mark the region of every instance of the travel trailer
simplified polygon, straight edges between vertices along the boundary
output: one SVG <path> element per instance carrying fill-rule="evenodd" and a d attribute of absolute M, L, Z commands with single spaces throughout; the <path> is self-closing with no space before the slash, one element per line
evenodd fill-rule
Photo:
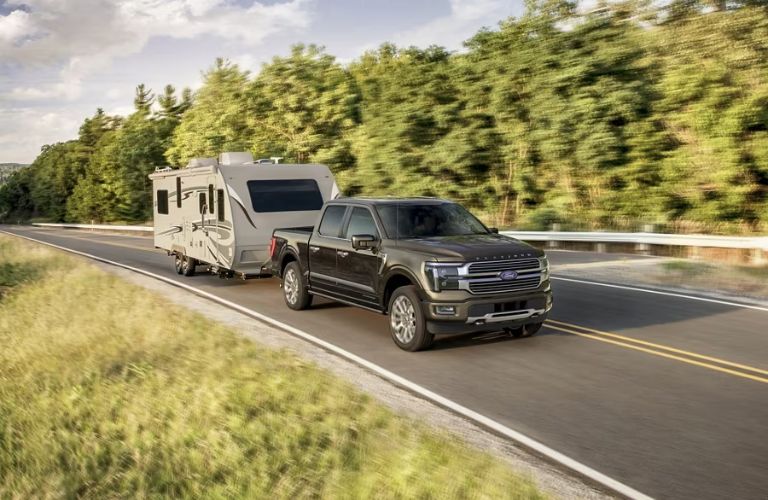
<path fill-rule="evenodd" d="M 277 159 L 255 161 L 250 153 L 245 152 L 221 153 L 219 158 L 197 158 L 190 161 L 186 168 L 176 169 L 166 168 L 158 169 L 149 176 L 153 183 L 154 229 L 154 245 L 174 257 L 175 269 L 180 274 L 192 276 L 198 266 L 205 266 L 209 271 L 224 277 L 238 276 L 244 279 L 269 275 L 269 244 L 274 229 L 289 227 L 308 227 L 314 224 L 325 201 L 338 197 L 339 191 L 333 176 L 327 166 L 316 164 L 279 164 Z"/>

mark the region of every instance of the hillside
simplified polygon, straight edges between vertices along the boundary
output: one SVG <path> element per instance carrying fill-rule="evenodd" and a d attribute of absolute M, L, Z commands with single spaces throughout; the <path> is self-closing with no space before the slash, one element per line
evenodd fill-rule
<path fill-rule="evenodd" d="M 28 166 L 24 164 L 14 163 L 0 163 L 0 184 L 4 183 L 9 176 L 15 171 L 23 167 Z"/>

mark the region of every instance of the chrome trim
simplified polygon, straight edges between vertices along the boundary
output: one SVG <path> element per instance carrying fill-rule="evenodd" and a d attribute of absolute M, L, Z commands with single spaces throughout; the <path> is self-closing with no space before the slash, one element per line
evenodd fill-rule
<path fill-rule="evenodd" d="M 460 262 L 436 262 L 428 261 L 424 263 L 424 271 L 430 267 L 454 267 L 458 269 L 458 276 L 461 278 L 469 278 L 493 275 L 499 275 L 501 271 L 493 271 L 476 273 L 472 274 L 468 272 L 470 266 L 479 262 L 488 263 L 493 262 L 501 264 L 515 262 L 515 260 L 500 260 L 498 261 L 484 261 L 468 262 L 464 263 Z M 546 257 L 533 257 L 528 259 L 537 259 L 540 265 L 536 268 L 520 269 L 514 269 L 519 273 L 525 273 L 535 271 L 545 271 L 550 266 L 545 265 Z M 518 260 L 529 260 L 527 259 L 515 259 Z"/>
<path fill-rule="evenodd" d="M 525 319 L 546 313 L 546 309 L 524 309 L 526 310 L 511 311 L 495 313 L 489 313 L 483 316 L 475 317 L 468 317 L 466 323 L 471 324 L 479 321 L 483 321 L 486 323 L 494 323 L 520 319 Z"/>
<path fill-rule="evenodd" d="M 440 262 L 425 262 L 423 266 L 425 274 L 429 279 L 430 275 L 427 271 L 431 268 L 451 267 L 458 269 L 458 275 L 449 277 L 458 280 L 458 289 L 476 295 L 514 293 L 520 291 L 534 290 L 540 287 L 549 277 L 549 264 L 546 256 L 533 258 L 539 262 L 538 268 L 520 269 L 513 269 L 519 274 L 515 280 L 501 280 L 500 275 L 506 270 L 480 272 L 472 274 L 468 273 L 469 267 L 477 262 L 460 263 Z M 539 278 L 535 285 L 531 284 L 507 290 L 475 291 L 470 290 L 470 285 L 481 283 L 487 284 L 498 283 L 507 283 L 511 285 L 527 278 Z M 509 262 L 514 262 L 514 260 L 501 260 L 497 261 L 480 261 L 484 262 L 496 262 L 502 264 Z"/>

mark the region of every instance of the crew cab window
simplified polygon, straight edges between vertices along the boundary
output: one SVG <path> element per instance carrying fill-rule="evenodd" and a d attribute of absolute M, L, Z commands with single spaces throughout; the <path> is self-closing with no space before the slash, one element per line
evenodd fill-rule
<path fill-rule="evenodd" d="M 354 207 L 351 214 L 344 237 L 349 240 L 354 235 L 372 235 L 378 237 L 378 232 L 375 223 L 371 214 L 367 209 L 360 207 Z"/>
<path fill-rule="evenodd" d="M 334 237 L 338 237 L 340 231 L 343 218 L 346 210 L 346 206 L 340 205 L 330 205 L 325 211 L 318 230 L 320 235 Z"/>
<path fill-rule="evenodd" d="M 306 211 L 321 210 L 323 201 L 317 182 L 313 179 L 285 179 L 281 180 L 253 180 L 246 182 L 250 193 L 253 210 L 257 212 L 273 212 Z"/>

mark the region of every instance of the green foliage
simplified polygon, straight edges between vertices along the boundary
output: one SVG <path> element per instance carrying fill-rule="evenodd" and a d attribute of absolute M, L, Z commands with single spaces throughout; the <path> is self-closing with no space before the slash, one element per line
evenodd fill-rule
<path fill-rule="evenodd" d="M 319 47 L 297 45 L 287 57 L 276 57 L 254 77 L 221 58 L 205 75 L 204 84 L 194 95 L 186 88 L 179 99 L 170 85 L 157 97 L 142 85 L 137 86 L 136 113 L 123 121 L 98 113 L 84 123 L 77 141 L 46 147 L 27 173 L 17 172 L 0 190 L 0 218 L 39 216 L 55 219 L 141 220 L 149 216 L 149 185 L 142 176 L 165 160 L 182 167 L 193 156 L 215 156 L 223 151 L 250 150 L 256 157 L 281 156 L 291 162 L 319 162 L 329 164 L 346 194 L 443 196 L 465 203 L 494 226 L 536 225 L 555 220 L 569 227 L 633 229 L 646 222 L 710 231 L 768 231 L 768 17 L 765 2 L 753 0 L 600 1 L 588 14 L 575 13 L 575 2 L 564 0 L 526 0 L 526 14 L 502 21 L 496 30 L 482 30 L 466 42 L 466 51 L 454 55 L 439 47 L 399 48 L 387 43 L 343 67 Z"/>
<path fill-rule="evenodd" d="M 350 76 L 336 63 L 333 57 L 326 54 L 319 47 L 296 45 L 288 58 L 275 57 L 271 63 L 264 65 L 261 71 L 247 87 L 247 105 L 251 134 L 248 139 L 250 148 L 257 156 L 279 156 L 290 162 L 305 163 L 309 161 L 330 164 L 336 170 L 352 167 L 354 162 L 350 152 L 349 135 L 357 124 L 356 110 L 357 98 Z"/>
<path fill-rule="evenodd" d="M 530 481 L 517 475 L 506 462 L 468 447 L 452 436 L 434 432 L 414 420 L 398 416 L 347 383 L 287 352 L 267 349 L 214 322 L 82 262 L 41 247 L 0 236 L 0 285 L 11 287 L 0 300 L 0 498 L 241 498 L 248 499 L 343 498 L 490 498 L 535 499 L 545 498 Z"/>
<path fill-rule="evenodd" d="M 166 153 L 167 160 L 174 165 L 186 165 L 189 159 L 196 157 L 214 157 L 224 151 L 245 151 L 248 147 L 248 138 L 251 132 L 247 113 L 244 108 L 248 73 L 240 71 L 239 67 L 219 58 L 213 67 L 204 76 L 204 84 L 195 96 L 193 106 L 183 114 L 180 125 L 174 131 L 171 146 Z"/>

